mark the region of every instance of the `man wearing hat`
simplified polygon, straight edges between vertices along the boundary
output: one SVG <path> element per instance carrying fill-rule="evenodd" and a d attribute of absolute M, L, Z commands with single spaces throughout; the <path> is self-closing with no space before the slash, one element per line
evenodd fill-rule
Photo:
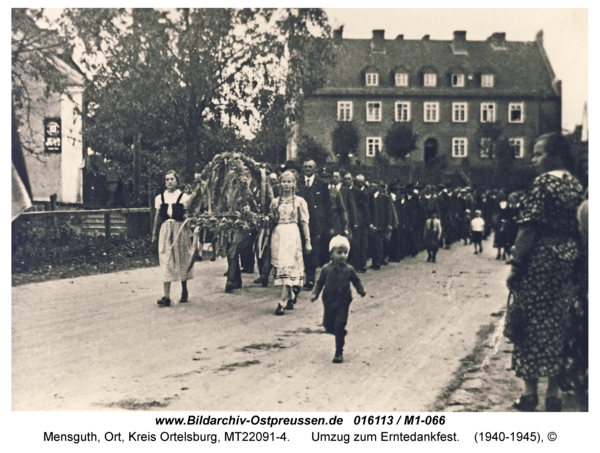
<path fill-rule="evenodd" d="M 297 181 L 297 187 L 298 195 L 304 198 L 307 203 L 309 214 L 309 224 L 310 238 L 312 246 L 312 253 L 304 253 L 304 262 L 306 277 L 305 289 L 313 289 L 316 275 L 316 270 L 321 261 L 320 257 L 322 248 L 321 241 L 327 241 L 328 237 L 333 235 L 332 214 L 331 216 L 332 208 L 328 185 L 321 180 L 316 174 L 316 163 L 310 159 L 305 161 L 302 167 L 302 174 Z"/>

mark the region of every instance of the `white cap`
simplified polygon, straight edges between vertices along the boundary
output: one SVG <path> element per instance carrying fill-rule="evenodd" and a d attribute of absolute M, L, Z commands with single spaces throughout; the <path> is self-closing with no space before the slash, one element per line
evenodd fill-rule
<path fill-rule="evenodd" d="M 338 235 L 331 239 L 329 246 L 329 251 L 331 252 L 334 248 L 339 247 L 344 247 L 348 249 L 349 252 L 350 248 L 350 244 L 347 238 L 343 236 L 339 235 Z"/>

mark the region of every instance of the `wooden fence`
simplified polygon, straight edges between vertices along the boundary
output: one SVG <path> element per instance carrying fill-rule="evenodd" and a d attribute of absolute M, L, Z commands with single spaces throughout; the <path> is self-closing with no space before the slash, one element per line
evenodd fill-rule
<path fill-rule="evenodd" d="M 116 209 L 49 211 L 29 212 L 23 213 L 19 219 L 23 221 L 29 220 L 44 221 L 48 222 L 48 227 L 56 227 L 56 220 L 58 216 L 69 216 L 78 220 L 72 224 L 78 225 L 81 232 L 86 234 L 103 235 L 109 238 L 114 234 L 124 234 L 129 238 L 134 238 L 146 236 L 151 234 L 154 218 L 150 208 L 120 208 Z"/>

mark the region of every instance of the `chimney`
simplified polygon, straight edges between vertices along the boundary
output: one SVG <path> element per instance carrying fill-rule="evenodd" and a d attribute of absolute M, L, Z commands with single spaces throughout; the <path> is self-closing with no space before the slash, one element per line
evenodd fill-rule
<path fill-rule="evenodd" d="M 491 41 L 491 45 L 494 50 L 505 50 L 506 48 L 506 33 L 493 33 L 490 38 Z"/>
<path fill-rule="evenodd" d="M 464 43 L 466 40 L 466 31 L 454 31 L 454 42 L 456 43 L 460 42 Z"/>
<path fill-rule="evenodd" d="M 467 55 L 468 53 L 466 47 L 466 31 L 454 31 L 454 38 L 451 44 L 451 46 L 454 55 Z"/>
<path fill-rule="evenodd" d="M 373 30 L 373 34 L 371 44 L 371 53 L 385 53 L 385 40 L 384 36 L 385 30 Z"/>
<path fill-rule="evenodd" d="M 430 37 L 430 35 L 424 35 L 422 39 L 424 41 L 429 41 Z"/>
<path fill-rule="evenodd" d="M 405 35 L 401 34 L 397 36 L 396 39 L 397 40 L 399 41 L 404 40 L 404 36 Z"/>
<path fill-rule="evenodd" d="M 343 38 L 343 30 L 344 26 L 343 25 L 336 29 L 334 31 L 334 40 L 337 41 L 341 41 Z"/>

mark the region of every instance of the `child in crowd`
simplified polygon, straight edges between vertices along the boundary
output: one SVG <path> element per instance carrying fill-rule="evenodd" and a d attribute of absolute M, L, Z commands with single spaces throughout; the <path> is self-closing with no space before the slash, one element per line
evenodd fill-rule
<path fill-rule="evenodd" d="M 476 209 L 475 216 L 471 222 L 471 239 L 474 246 L 475 250 L 474 254 L 482 253 L 482 245 L 481 243 L 485 225 L 484 219 L 481 216 L 481 211 Z M 479 253 L 477 248 L 479 245 Z"/>
<path fill-rule="evenodd" d="M 436 256 L 439 246 L 439 242 L 441 237 L 442 231 L 441 223 L 439 219 L 436 211 L 432 211 L 429 219 L 426 221 L 424 231 L 424 240 L 428 255 L 427 262 L 436 262 Z"/>
<path fill-rule="evenodd" d="M 471 224 L 471 212 L 468 208 L 467 210 L 466 208 L 465 213 L 463 220 L 462 229 L 462 238 L 464 241 L 464 245 L 468 245 L 470 244 L 469 240 L 470 238 Z"/>
<path fill-rule="evenodd" d="M 350 247 L 348 238 L 337 235 L 330 241 L 329 248 L 331 255 L 331 260 L 322 268 L 310 298 L 311 302 L 315 301 L 323 289 L 323 297 L 324 313 L 323 324 L 327 332 L 335 335 L 336 349 L 333 363 L 343 363 L 343 348 L 347 332 L 345 328 L 348 320 L 349 308 L 352 298 L 350 283 L 354 285 L 357 291 L 363 298 L 366 294 L 359 278 L 353 267 L 346 263 Z"/>

